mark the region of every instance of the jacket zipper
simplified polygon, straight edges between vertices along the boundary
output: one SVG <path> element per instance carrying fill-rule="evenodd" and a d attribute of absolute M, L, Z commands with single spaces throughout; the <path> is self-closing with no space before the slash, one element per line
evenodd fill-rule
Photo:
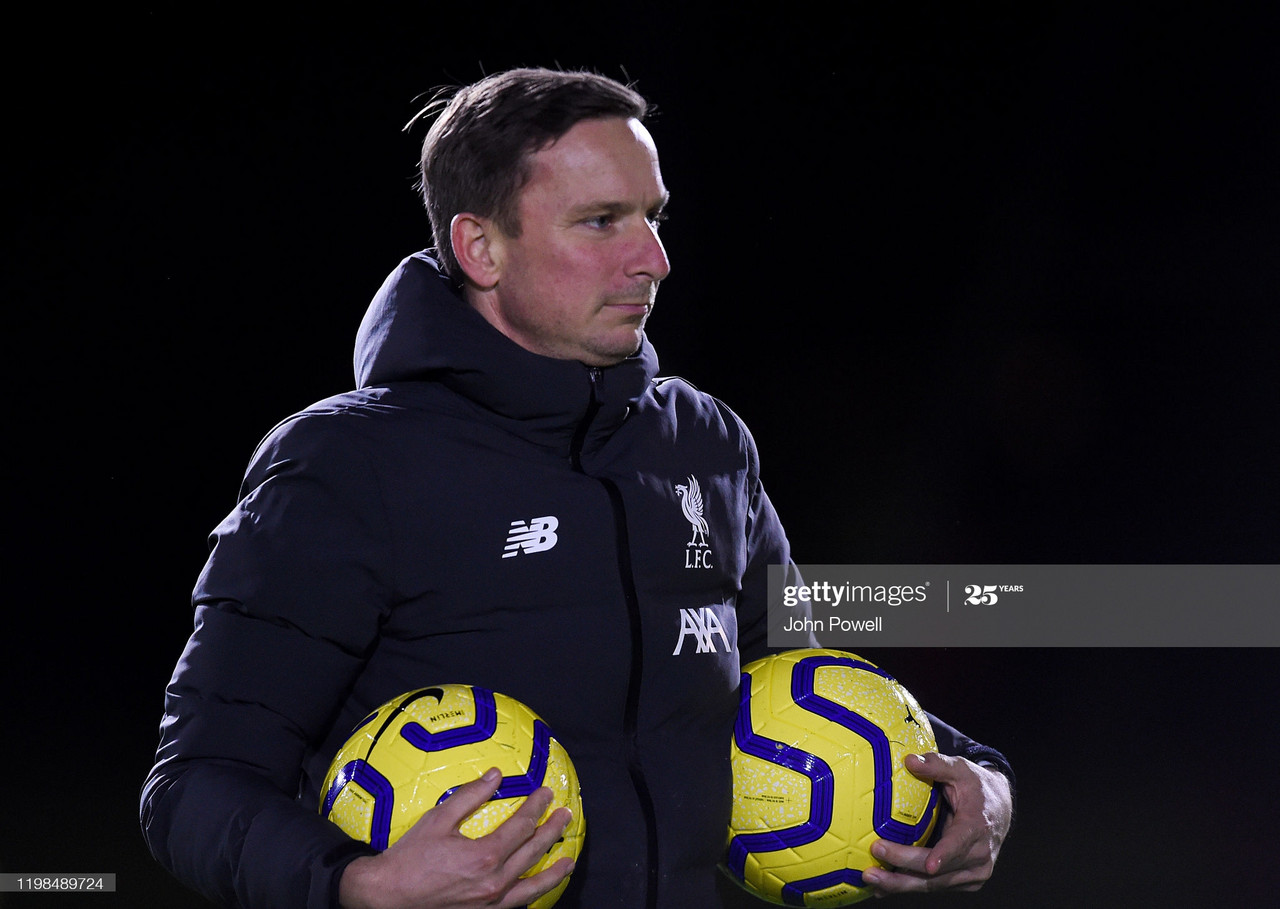
<path fill-rule="evenodd" d="M 590 477 L 601 484 L 608 494 L 615 526 L 616 554 L 622 590 L 627 608 L 631 649 L 630 667 L 624 716 L 624 738 L 628 771 L 644 816 L 646 832 L 646 869 L 647 873 L 645 907 L 656 909 L 659 877 L 656 814 L 651 794 L 639 759 L 638 736 L 638 710 L 643 667 L 642 629 L 638 597 L 631 560 L 624 502 L 620 491 L 614 482 L 605 477 Z M 570 458 L 573 469 L 584 476 L 589 476 L 582 467 L 581 456 L 589 428 L 600 408 L 601 369 L 591 366 L 589 373 L 591 396 L 585 413 L 575 432 L 571 445 Z"/>

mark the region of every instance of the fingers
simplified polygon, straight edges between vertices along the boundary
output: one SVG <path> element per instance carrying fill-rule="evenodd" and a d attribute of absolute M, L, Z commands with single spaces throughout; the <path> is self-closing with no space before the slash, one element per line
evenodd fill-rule
<path fill-rule="evenodd" d="M 516 907 L 523 907 L 555 889 L 571 874 L 574 868 L 574 861 L 566 857 L 534 875 L 521 879 L 508 891 L 505 905 Z"/>
<path fill-rule="evenodd" d="M 542 820 L 553 799 L 553 792 L 544 786 L 528 796 L 506 820 L 488 833 L 473 840 L 461 831 L 462 823 L 495 794 L 502 779 L 498 770 L 490 770 L 477 780 L 458 787 L 448 799 L 430 809 L 382 854 L 351 863 L 340 884 L 341 905 L 362 906 L 375 904 L 398 907 L 453 906 L 521 907 L 559 886 L 575 866 L 568 857 L 526 878 L 521 877 L 539 862 L 562 835 L 572 816 L 567 808 L 558 809 Z"/>
<path fill-rule="evenodd" d="M 967 857 L 939 854 L 940 843 L 932 849 L 908 846 L 880 840 L 871 847 L 872 855 L 888 867 L 882 868 L 870 868 L 863 872 L 863 882 L 882 895 L 901 893 L 919 893 L 951 889 L 964 890 L 975 890 L 980 888 L 990 876 L 990 863 L 969 861 Z"/>
<path fill-rule="evenodd" d="M 872 855 L 887 867 L 866 869 L 862 880 L 879 895 L 952 889 L 977 890 L 990 878 L 1004 833 L 1008 828 L 1008 788 L 1003 777 L 959 757 L 930 753 L 922 755 L 909 755 L 903 763 L 914 776 L 939 784 L 952 811 L 936 843 L 930 848 L 905 845 L 880 839 L 871 846 Z"/>
<path fill-rule="evenodd" d="M 492 798 L 501 782 L 501 772 L 496 768 L 490 768 L 478 779 L 460 786 L 443 802 L 432 809 L 439 822 L 448 824 L 452 829 L 456 829 L 472 814 Z"/>
<path fill-rule="evenodd" d="M 521 874 L 531 867 L 554 846 L 561 837 L 571 820 L 572 812 L 566 807 L 559 807 L 542 822 L 543 817 L 553 800 L 553 795 L 550 789 L 543 787 L 530 794 L 511 817 L 490 833 L 480 839 L 502 844 L 502 850 L 509 864 L 520 869 Z"/>
<path fill-rule="evenodd" d="M 890 869 L 897 871 L 924 874 L 931 873 L 927 866 L 928 859 L 931 851 L 929 848 L 905 845 L 885 840 L 879 840 L 873 844 L 870 851 L 873 857 Z"/>
<path fill-rule="evenodd" d="M 979 890 L 990 876 L 964 870 L 938 875 L 927 875 L 907 873 L 880 868 L 871 868 L 863 872 L 862 877 L 864 885 L 869 887 L 879 896 L 895 894 L 936 892 L 945 890 L 974 891 Z"/>
<path fill-rule="evenodd" d="M 915 754 L 909 755 L 904 759 L 904 764 L 911 773 L 921 779 L 939 782 L 949 782 L 955 780 L 964 770 L 962 759 L 932 752 L 924 754 Z"/>
<path fill-rule="evenodd" d="M 511 816 L 479 840 L 496 849 L 501 861 L 519 864 L 526 856 L 528 860 L 521 867 L 521 871 L 527 870 L 560 839 L 572 816 L 571 810 L 562 807 L 542 821 L 554 798 L 553 791 L 546 787 L 540 787 L 523 800 Z M 456 833 L 468 817 L 491 799 L 501 783 L 501 773 L 494 767 L 477 780 L 459 787 L 437 810 L 442 812 L 440 819 Z"/>
<path fill-rule="evenodd" d="M 510 818 L 480 840 L 493 842 L 499 854 L 506 856 L 503 863 L 507 874 L 517 876 L 527 873 L 555 846 L 572 820 L 572 812 L 566 807 L 557 808 L 545 820 L 541 820 L 553 799 L 553 791 L 543 786 L 531 794 Z M 574 860 L 566 857 L 532 875 L 517 880 L 507 893 L 502 905 L 525 906 L 557 887 L 575 868 Z"/>

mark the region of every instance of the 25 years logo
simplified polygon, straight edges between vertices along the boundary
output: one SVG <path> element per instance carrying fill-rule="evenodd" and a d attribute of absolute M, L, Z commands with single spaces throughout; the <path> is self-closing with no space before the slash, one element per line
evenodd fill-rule
<path fill-rule="evenodd" d="M 964 602 L 971 605 L 993 605 L 999 602 L 1000 593 L 1023 592 L 1023 585 L 965 585 L 964 589 L 967 596 Z"/>

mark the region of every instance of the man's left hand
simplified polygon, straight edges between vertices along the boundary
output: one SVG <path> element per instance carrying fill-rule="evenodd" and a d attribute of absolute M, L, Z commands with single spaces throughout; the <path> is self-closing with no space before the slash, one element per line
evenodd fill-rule
<path fill-rule="evenodd" d="M 879 839 L 871 848 L 872 854 L 888 868 L 871 868 L 863 873 L 863 882 L 872 888 L 876 896 L 952 889 L 967 891 L 977 890 L 990 878 L 1001 846 L 1012 822 L 1012 798 L 1008 779 L 1002 774 L 959 757 L 931 754 L 907 756 L 905 765 L 916 777 L 939 784 L 952 813 L 933 847 L 913 847 Z"/>

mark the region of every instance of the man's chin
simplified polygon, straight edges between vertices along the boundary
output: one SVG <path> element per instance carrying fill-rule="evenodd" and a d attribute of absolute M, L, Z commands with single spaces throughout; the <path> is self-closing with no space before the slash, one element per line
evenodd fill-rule
<path fill-rule="evenodd" d="M 641 329 L 637 329 L 634 333 L 629 333 L 627 337 L 609 341 L 598 345 L 585 356 L 580 361 L 589 366 L 604 367 L 614 365 L 635 355 L 642 345 L 643 333 Z"/>

